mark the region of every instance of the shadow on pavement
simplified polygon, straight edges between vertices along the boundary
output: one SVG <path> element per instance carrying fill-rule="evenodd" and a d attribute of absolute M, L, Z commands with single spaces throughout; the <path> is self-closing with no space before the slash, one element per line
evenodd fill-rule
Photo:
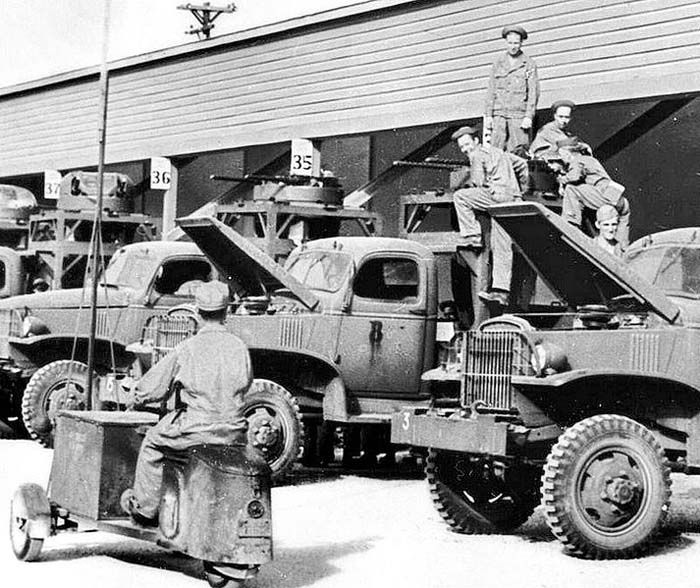
<path fill-rule="evenodd" d="M 285 586 L 285 588 L 294 588 L 311 585 L 324 578 L 332 576 L 340 571 L 331 561 L 370 550 L 374 539 L 368 538 L 360 541 L 294 548 L 275 547 L 275 558 L 271 563 L 263 565 L 258 576 L 250 585 L 257 588 Z M 193 578 L 204 579 L 202 562 L 182 554 L 161 549 L 151 544 L 135 540 L 127 540 L 122 542 L 112 542 L 105 544 L 94 543 L 56 547 L 44 551 L 39 561 L 31 565 L 39 565 L 43 562 L 65 561 L 97 556 L 110 557 L 123 562 L 182 574 Z"/>

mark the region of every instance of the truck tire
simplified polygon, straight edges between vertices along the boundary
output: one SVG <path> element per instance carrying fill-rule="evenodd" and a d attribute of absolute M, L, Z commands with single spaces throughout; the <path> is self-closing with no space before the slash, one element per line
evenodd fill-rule
<path fill-rule="evenodd" d="M 552 449 L 545 465 L 541 491 L 546 520 L 552 531 L 570 553 L 588 558 L 601 559 L 634 557 L 644 550 L 665 521 L 670 501 L 670 471 L 665 462 L 663 449 L 652 433 L 638 422 L 623 416 L 609 414 L 590 417 L 567 429 Z"/>
<path fill-rule="evenodd" d="M 80 410 L 85 410 L 85 395 L 87 388 L 87 366 L 81 362 L 66 360 L 61 360 L 47 364 L 34 373 L 27 384 L 22 399 L 22 417 L 24 425 L 31 437 L 46 447 L 53 447 L 53 430 L 56 412 L 61 409 Z"/>
<path fill-rule="evenodd" d="M 485 534 L 509 531 L 519 526 L 529 518 L 539 502 L 537 494 L 539 467 L 525 465 L 514 465 L 506 467 L 501 475 L 493 475 L 501 466 L 492 460 L 471 461 L 468 455 L 449 451 L 430 449 L 426 461 L 426 475 L 433 503 L 440 514 L 454 531 L 469 534 Z"/>
<path fill-rule="evenodd" d="M 244 413 L 249 422 L 248 437 L 249 444 L 261 451 L 272 471 L 272 481 L 277 482 L 283 480 L 299 457 L 304 443 L 304 430 L 301 414 L 297 400 L 288 390 L 273 381 L 262 379 L 255 379 L 244 399 Z"/>

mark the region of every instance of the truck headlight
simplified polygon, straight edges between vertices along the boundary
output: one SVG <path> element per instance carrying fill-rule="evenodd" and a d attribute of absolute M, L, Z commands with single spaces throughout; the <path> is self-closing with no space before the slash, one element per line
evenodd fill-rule
<path fill-rule="evenodd" d="M 26 315 L 22 321 L 21 336 L 24 337 L 36 336 L 37 335 L 48 334 L 50 331 L 47 325 L 43 321 L 36 317 L 31 315 Z"/>
<path fill-rule="evenodd" d="M 542 342 L 536 344 L 531 355 L 531 365 L 536 375 L 541 376 L 556 372 L 563 371 L 566 364 L 566 356 L 561 348 L 550 342 Z"/>

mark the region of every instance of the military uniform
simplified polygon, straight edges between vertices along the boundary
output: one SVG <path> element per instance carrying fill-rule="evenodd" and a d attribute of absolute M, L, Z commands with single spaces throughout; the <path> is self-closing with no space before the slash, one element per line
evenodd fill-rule
<path fill-rule="evenodd" d="M 528 146 L 530 142 L 529 132 L 519 127 L 526 116 L 534 120 L 539 96 L 539 83 L 536 64 L 530 57 L 521 52 L 516 57 L 510 57 L 507 53 L 499 56 L 492 65 L 489 81 L 485 109 L 485 117 L 493 117 L 493 125 L 491 133 L 491 145 L 497 148 L 512 151 L 519 145 Z"/>
<path fill-rule="evenodd" d="M 594 242 L 600 247 L 612 255 L 618 257 L 622 257 L 624 250 L 620 243 L 617 239 L 610 241 L 606 240 L 602 235 L 599 235 L 594 238 Z"/>
<path fill-rule="evenodd" d="M 560 176 L 559 180 L 562 186 L 562 216 L 568 221 L 578 226 L 582 224 L 582 213 L 584 207 L 596 210 L 606 204 L 613 206 L 619 214 L 618 238 L 623 248 L 629 244 L 630 207 L 627 199 L 618 192 L 610 189 L 611 178 L 598 160 L 591 156 L 579 154 L 573 154 L 573 161 L 566 166 L 566 173 Z"/>
<path fill-rule="evenodd" d="M 461 236 L 468 237 L 481 236 L 481 226 L 476 218 L 474 210 L 484 210 L 494 204 L 509 202 L 521 196 L 519 184 L 511 162 L 510 155 L 497 148 L 490 146 L 479 146 L 471 156 L 470 176 L 466 187 L 452 185 L 456 190 L 453 197 Z M 491 245 L 493 253 L 492 288 L 509 292 L 511 277 L 513 256 L 511 239 L 498 223 L 493 222 L 491 233 Z"/>
<path fill-rule="evenodd" d="M 550 121 L 541 127 L 537 133 L 530 147 L 530 153 L 535 157 L 547 150 L 556 149 L 558 142 L 574 138 L 573 134 L 564 129 L 559 128 L 555 121 Z"/>
<path fill-rule="evenodd" d="M 192 446 L 206 443 L 227 445 L 236 442 L 246 442 L 247 421 L 243 413 L 244 396 L 252 381 L 251 361 L 246 345 L 221 324 L 207 323 L 197 334 L 179 345 L 157 364 L 139 381 L 135 399 L 140 404 L 162 400 L 168 396 L 172 379 L 182 385 L 180 393 L 181 405 L 167 415 L 148 431 L 143 441 L 137 464 L 133 493 L 140 514 L 147 518 L 154 518 L 158 511 L 162 473 L 163 450 L 184 450 Z"/>

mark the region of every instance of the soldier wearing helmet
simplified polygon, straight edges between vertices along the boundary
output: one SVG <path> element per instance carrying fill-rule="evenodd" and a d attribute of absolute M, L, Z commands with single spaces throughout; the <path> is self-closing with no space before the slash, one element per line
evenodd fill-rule
<path fill-rule="evenodd" d="M 175 410 L 169 413 L 147 432 L 141 447 L 137 464 L 133 491 L 125 499 L 134 522 L 144 525 L 156 525 L 163 468 L 163 450 L 184 450 L 192 446 L 206 443 L 227 445 L 246 441 L 247 422 L 243 412 L 244 397 L 252 381 L 251 363 L 248 350 L 244 343 L 224 327 L 229 295 L 227 286 L 217 280 L 203 284 L 194 294 L 202 326 L 196 335 L 182 342 L 148 372 L 138 383 L 135 395 L 136 405 L 166 400 L 179 387 L 179 396 Z"/>
<path fill-rule="evenodd" d="M 522 42 L 528 38 L 528 33 L 522 26 L 505 26 L 502 31 L 502 36 L 506 43 L 506 52 L 502 54 L 493 62 L 489 79 L 484 117 L 484 130 L 491 133 L 491 145 L 512 152 L 519 146 L 526 147 L 530 144 L 530 134 L 539 96 L 539 81 L 535 62 L 521 50 Z"/>

